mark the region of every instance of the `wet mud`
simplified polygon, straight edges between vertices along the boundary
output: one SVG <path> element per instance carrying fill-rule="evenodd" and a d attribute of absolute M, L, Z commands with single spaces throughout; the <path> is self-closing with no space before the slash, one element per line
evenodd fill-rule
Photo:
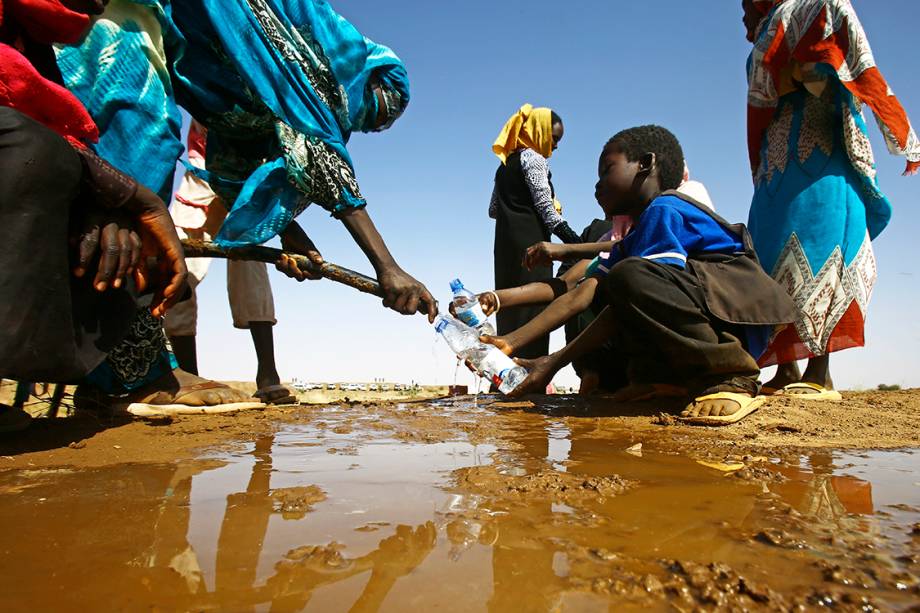
<path fill-rule="evenodd" d="M 806 610 L 823 607 L 846 611 L 916 610 L 920 595 L 920 457 L 909 442 L 918 429 L 897 416 L 917 401 L 912 395 L 865 396 L 820 411 L 872 409 L 869 419 L 889 418 L 875 445 L 853 445 L 862 426 L 805 417 L 796 403 L 777 403 L 743 426 L 714 430 L 662 424 L 666 406 L 621 407 L 612 415 L 602 402 L 560 398 L 509 407 L 488 396 L 413 403 L 293 407 L 237 415 L 128 422 L 116 417 L 82 416 L 38 422 L 27 434 L 0 442 L 0 586 L 5 610 L 404 611 Z"/>

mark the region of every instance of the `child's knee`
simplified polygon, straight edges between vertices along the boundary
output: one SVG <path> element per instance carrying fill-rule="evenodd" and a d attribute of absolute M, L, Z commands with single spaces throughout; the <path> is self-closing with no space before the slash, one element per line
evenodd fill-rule
<path fill-rule="evenodd" d="M 655 263 L 640 257 L 629 257 L 616 264 L 607 275 L 603 284 L 603 291 L 608 303 L 613 306 L 631 303 L 640 295 L 647 290 L 649 275 L 654 274 Z"/>

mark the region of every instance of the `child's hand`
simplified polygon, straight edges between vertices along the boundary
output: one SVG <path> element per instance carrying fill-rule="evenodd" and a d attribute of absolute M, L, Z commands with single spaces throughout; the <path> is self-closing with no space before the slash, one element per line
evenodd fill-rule
<path fill-rule="evenodd" d="M 528 376 L 513 390 L 506 396 L 509 398 L 517 398 L 530 393 L 545 393 L 546 387 L 551 381 L 553 377 L 559 369 L 552 355 L 538 358 L 534 360 L 530 360 L 515 358 L 515 362 L 528 370 Z"/>
<path fill-rule="evenodd" d="M 490 316 L 498 310 L 499 306 L 498 298 L 494 291 L 490 291 L 479 294 L 477 298 L 486 316 Z"/>
<path fill-rule="evenodd" d="M 514 347 L 507 341 L 505 336 L 493 336 L 483 335 L 478 339 L 483 343 L 491 344 L 500 349 L 504 353 L 509 356 L 513 355 Z"/>
<path fill-rule="evenodd" d="M 565 245 L 548 242 L 539 242 L 529 247 L 526 251 L 523 260 L 522 265 L 530 271 L 535 267 L 551 265 L 553 261 L 565 259 L 566 255 Z"/>

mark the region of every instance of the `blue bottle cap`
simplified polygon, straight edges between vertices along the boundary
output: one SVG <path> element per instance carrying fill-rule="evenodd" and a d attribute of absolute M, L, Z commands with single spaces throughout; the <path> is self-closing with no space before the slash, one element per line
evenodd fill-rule
<path fill-rule="evenodd" d="M 463 285 L 459 278 L 457 279 L 453 279 L 450 283 L 451 292 L 452 291 L 456 291 L 463 288 Z"/>

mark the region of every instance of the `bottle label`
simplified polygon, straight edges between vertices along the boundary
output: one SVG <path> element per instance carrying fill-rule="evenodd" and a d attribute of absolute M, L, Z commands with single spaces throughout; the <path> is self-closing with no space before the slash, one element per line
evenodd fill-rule
<path fill-rule="evenodd" d="M 508 368 L 503 369 L 492 377 L 492 381 L 497 387 L 501 387 L 504 381 L 511 369 Z"/>
<path fill-rule="evenodd" d="M 477 300 L 473 305 L 466 309 L 457 311 L 457 316 L 462 322 L 471 327 L 477 328 L 484 324 L 487 319 L 481 306 Z"/>

